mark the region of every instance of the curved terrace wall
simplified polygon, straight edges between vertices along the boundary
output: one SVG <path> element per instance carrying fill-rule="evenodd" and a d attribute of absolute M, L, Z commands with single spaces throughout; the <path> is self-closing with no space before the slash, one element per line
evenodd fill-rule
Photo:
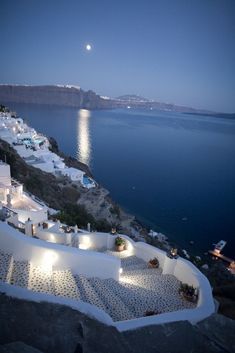
<path fill-rule="evenodd" d="M 44 266 L 46 262 L 51 262 L 54 268 L 61 269 L 70 268 L 73 273 L 79 274 L 83 274 L 88 277 L 96 276 L 102 278 L 102 279 L 109 278 L 119 279 L 120 260 L 111 256 L 91 251 L 87 251 L 51 243 L 49 243 L 39 239 L 35 239 L 24 235 L 8 225 L 7 223 L 1 222 L 0 225 L 0 246 L 2 251 L 12 253 L 16 260 L 27 260 L 36 266 Z"/>
<path fill-rule="evenodd" d="M 184 283 L 187 283 L 199 289 L 199 296 L 196 309 L 187 309 L 175 312 L 167 313 L 156 316 L 153 319 L 155 323 L 162 323 L 172 321 L 187 320 L 193 323 L 203 320 L 215 312 L 215 306 L 212 294 L 212 290 L 209 282 L 207 278 L 189 261 L 180 257 L 176 259 L 170 259 L 164 251 L 141 242 L 134 244 L 135 254 L 146 261 L 155 256 L 159 259 L 160 267 L 162 266 L 163 274 L 171 274 Z M 131 327 L 140 327 L 140 322 L 133 322 L 136 320 L 131 320 L 129 323 Z M 141 318 L 142 326 L 148 325 L 146 318 Z M 123 324 L 125 328 L 125 323 L 123 323 Z"/>
<path fill-rule="evenodd" d="M 45 241 L 47 241 L 52 243 L 61 244 L 63 245 L 66 241 L 66 234 L 64 233 L 54 232 L 50 231 L 50 229 L 48 230 L 37 228 L 37 231 L 36 236 L 42 240 Z"/>
<path fill-rule="evenodd" d="M 215 308 L 210 285 L 206 277 L 190 262 L 182 258 L 174 259 L 169 259 L 164 251 L 153 247 L 145 243 L 132 241 L 128 236 L 120 235 L 126 239 L 126 243 L 130 253 L 139 257 L 147 261 L 151 258 L 157 256 L 164 273 L 170 273 L 177 277 L 180 281 L 193 285 L 199 288 L 199 297 L 196 309 L 187 309 L 146 317 L 123 321 L 115 322 L 105 313 L 94 307 L 94 316 L 98 319 L 110 325 L 116 326 L 119 331 L 129 330 L 145 326 L 185 320 L 196 323 L 206 318 L 215 312 Z M 0 227 L 0 244 L 3 251 L 13 253 L 16 260 L 29 260 L 35 265 L 42 265 L 43 258 L 48 252 L 58 255 L 53 266 L 59 269 L 66 268 L 70 268 L 74 273 L 83 274 L 87 276 L 96 276 L 102 278 L 113 278 L 118 281 L 119 276 L 120 260 L 114 257 L 91 251 L 82 250 L 45 242 L 44 241 L 27 237 L 18 232 L 6 224 L 1 222 Z M 114 248 L 115 236 L 107 233 L 88 233 L 79 235 L 84 242 L 84 235 L 87 243 L 88 239 L 92 247 L 102 248 L 106 246 L 109 249 Z M 89 315 L 92 315 L 92 306 L 79 301 L 77 305 L 75 300 L 59 299 L 59 301 L 53 296 L 43 294 L 47 301 L 58 302 L 76 308 Z M 34 300 L 36 299 L 41 300 L 36 293 L 25 290 L 21 290 L 17 287 L 20 292 L 15 294 L 13 286 L 0 283 L 0 290 L 4 288 L 8 294 L 12 292 L 13 296 L 17 296 Z"/>
<path fill-rule="evenodd" d="M 153 257 L 157 257 L 164 274 L 172 274 L 179 280 L 195 287 L 199 288 L 199 295 L 196 309 L 186 309 L 179 311 L 166 313 L 154 316 L 141 318 L 115 323 L 116 327 L 121 331 L 149 325 L 152 324 L 159 324 L 176 321 L 187 320 L 193 323 L 196 323 L 206 318 L 215 312 L 215 306 L 212 294 L 212 290 L 208 279 L 189 261 L 179 257 L 176 259 L 170 259 L 166 254 L 166 252 L 142 242 L 135 242 L 126 235 L 119 235 L 124 238 L 125 238 L 127 247 L 130 251 L 130 254 L 133 254 L 147 262 Z M 85 235 L 89 240 L 89 236 L 93 246 L 98 248 L 106 245 L 108 249 L 113 249 L 116 236 L 106 233 L 88 233 Z"/>

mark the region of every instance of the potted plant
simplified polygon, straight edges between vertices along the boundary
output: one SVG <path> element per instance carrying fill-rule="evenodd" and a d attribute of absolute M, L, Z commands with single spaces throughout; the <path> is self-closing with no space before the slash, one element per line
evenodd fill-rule
<path fill-rule="evenodd" d="M 115 245 L 116 251 L 120 251 L 119 252 L 124 250 L 125 244 L 125 240 L 121 237 L 119 236 L 115 238 Z"/>
<path fill-rule="evenodd" d="M 149 260 L 148 265 L 149 268 L 158 268 L 159 266 L 159 262 L 157 258 L 155 256 L 154 258 Z"/>
<path fill-rule="evenodd" d="M 198 289 L 192 286 L 193 285 L 188 285 L 187 283 L 183 283 L 181 282 L 179 290 L 180 295 L 185 299 L 191 302 L 196 302 L 198 298 Z"/>

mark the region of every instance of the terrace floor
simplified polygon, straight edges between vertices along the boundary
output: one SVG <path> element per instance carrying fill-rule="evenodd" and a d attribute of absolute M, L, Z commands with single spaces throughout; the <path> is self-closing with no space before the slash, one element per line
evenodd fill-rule
<path fill-rule="evenodd" d="M 31 198 L 26 197 L 22 197 L 17 200 L 12 202 L 12 207 L 15 209 L 19 209 L 29 211 L 40 211 L 42 208 L 43 207 L 30 199 Z"/>
<path fill-rule="evenodd" d="M 135 256 L 129 256 L 128 252 L 117 253 L 112 251 L 107 251 L 108 254 L 121 257 L 121 264 L 123 271 L 119 282 L 112 279 L 101 279 L 97 277 L 88 278 L 82 275 L 73 274 L 70 269 L 62 270 L 58 270 L 32 266 L 31 262 L 23 261 L 15 261 L 11 254 L 5 254 L 0 252 L 0 280 L 34 291 L 47 293 L 76 300 L 81 300 L 97 306 L 109 314 L 114 321 L 122 321 L 145 316 L 147 311 L 151 311 L 156 314 L 194 308 L 195 304 L 182 299 L 178 292 L 180 282 L 172 275 L 162 275 L 161 269 L 149 269 L 146 262 Z"/>

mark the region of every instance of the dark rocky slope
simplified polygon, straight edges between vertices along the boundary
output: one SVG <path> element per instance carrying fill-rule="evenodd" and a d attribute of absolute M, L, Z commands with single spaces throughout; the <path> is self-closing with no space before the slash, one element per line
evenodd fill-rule
<path fill-rule="evenodd" d="M 235 321 L 216 314 L 194 326 L 185 321 L 160 325 L 151 326 L 123 333 L 118 332 L 114 327 L 107 326 L 97 321 L 90 318 L 83 314 L 68 307 L 44 302 L 39 303 L 11 298 L 2 294 L 0 297 L 0 352 L 16 352 L 20 353 L 27 352 L 35 352 L 36 349 L 45 353 L 145 353 L 199 353 L 203 352 L 212 353 L 231 353 L 235 352 Z"/>
<path fill-rule="evenodd" d="M 57 178 L 51 174 L 42 171 L 27 164 L 8 143 L 0 139 L 0 159 L 7 162 L 11 167 L 12 177 L 24 184 L 26 191 L 30 192 L 47 203 L 50 207 L 61 211 L 59 216 L 62 222 L 72 225 L 77 224 L 79 227 L 86 228 L 88 222 L 91 223 L 92 228 L 101 231 L 110 231 L 113 226 L 130 235 L 135 235 L 136 230 L 142 230 L 142 227 L 138 225 L 133 216 L 127 214 L 117 205 L 112 200 L 109 196 L 109 192 L 101 186 L 91 189 L 83 188 L 80 183 L 72 182 L 66 177 Z M 51 139 L 53 150 L 64 158 L 67 165 L 75 167 L 85 171 L 88 175 L 92 175 L 87 166 L 71 157 L 66 156 L 58 151 L 58 147 L 55 140 Z"/>

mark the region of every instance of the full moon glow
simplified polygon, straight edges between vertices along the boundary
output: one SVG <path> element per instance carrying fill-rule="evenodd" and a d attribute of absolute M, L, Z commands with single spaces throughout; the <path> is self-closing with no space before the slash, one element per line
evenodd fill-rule
<path fill-rule="evenodd" d="M 91 51 L 92 48 L 90 44 L 86 44 L 86 46 L 85 47 L 87 51 Z"/>

